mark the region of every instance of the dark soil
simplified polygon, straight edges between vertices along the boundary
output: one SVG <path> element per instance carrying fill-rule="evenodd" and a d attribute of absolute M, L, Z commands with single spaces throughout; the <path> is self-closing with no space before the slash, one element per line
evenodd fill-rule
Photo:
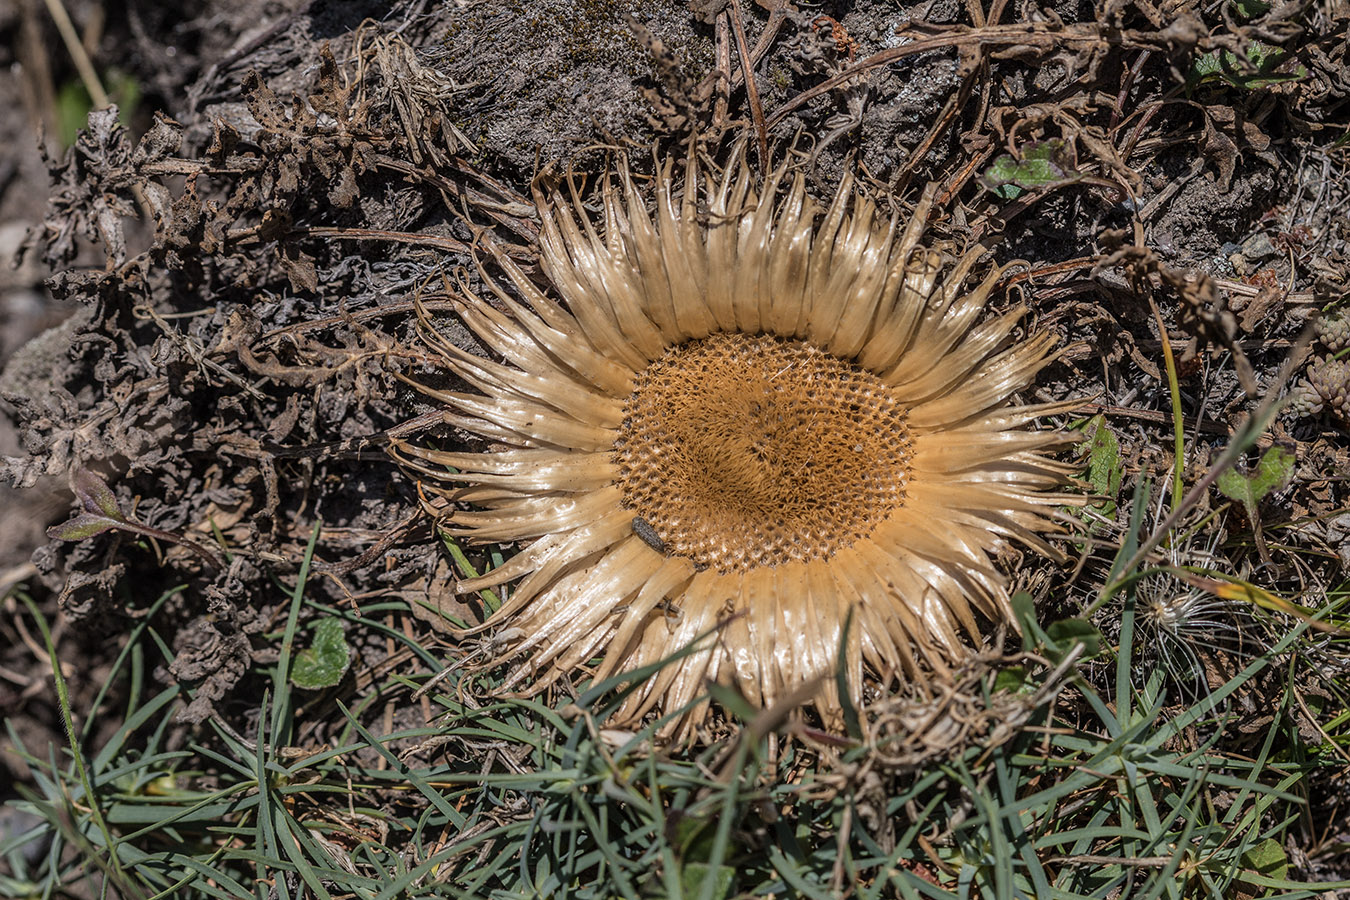
<path fill-rule="evenodd" d="M 977 4 L 860 2 L 791 7 L 765 0 L 741 6 L 757 97 L 747 97 L 732 23 L 719 1 L 526 0 L 481 3 L 201 2 L 133 5 L 92 37 L 96 67 L 130 72 L 142 94 L 124 126 L 113 112 L 94 111 L 73 150 L 57 149 L 47 96 L 77 76 L 40 3 L 21 3 L 0 15 L 9 58 L 0 78 L 0 255 L 21 262 L 0 274 L 0 475 L 0 586 L 23 582 L 59 631 L 82 716 L 121 635 L 168 589 L 187 585 L 155 614 L 177 657 L 153 674 L 192 685 L 195 699 L 177 714 L 184 740 L 207 715 L 245 724 L 257 713 L 252 668 L 275 654 L 261 639 L 286 602 L 272 577 L 293 575 L 317 530 L 315 595 L 335 604 L 393 595 L 458 609 L 448 562 L 420 508 L 414 482 L 385 455 L 392 442 L 433 425 L 434 412 L 395 376 L 437 377 L 414 333 L 413 297 L 437 311 L 449 306 L 442 273 L 476 278 L 470 244 L 487 233 L 528 267 L 533 261 L 532 179 L 598 172 L 623 149 L 639 171 L 693 146 L 713 159 L 799 148 L 823 197 L 847 169 L 902 208 L 930 181 L 941 186 L 934 233 L 956 241 L 987 240 L 996 259 L 1029 261 L 1009 286 L 1069 348 L 1034 390 L 1041 399 L 1084 398 L 1121 440 L 1127 482 L 1165 479 L 1172 465 L 1171 403 L 1154 305 L 1180 358 L 1190 480 L 1198 478 L 1263 395 L 1297 385 L 1307 360 L 1335 348 L 1299 340 L 1312 319 L 1346 299 L 1350 214 L 1348 18 L 1327 0 L 1240 16 L 1184 0 L 1165 15 L 1144 0 L 1009 10 L 990 24 Z M 1332 394 L 1283 415 L 1260 445 L 1291 448 L 1300 463 L 1294 481 L 1257 510 L 1257 522 L 1229 520 L 1229 563 L 1315 608 L 1349 563 L 1347 414 Z M 0 658 L 0 706 L 27 744 L 63 740 L 12 595 Z M 90 471 L 111 485 L 122 513 L 180 540 L 152 542 L 119 530 L 76 542 L 47 541 L 43 529 L 69 517 L 73 473 Z M 1350 834 L 1343 812 L 1304 833 L 1305 877 L 1346 877 L 1346 857 L 1317 855 Z M 1054 597 L 1082 597 L 1097 585 L 1027 572 L 1019 577 Z M 1277 554 L 1245 538 L 1260 528 L 1280 534 Z M 218 570 L 182 542 L 229 552 Z M 76 26 L 87 28 L 101 6 L 72 3 Z M 40 125 L 49 136 L 51 187 L 36 145 Z M 1287 386 L 1279 375 L 1292 351 L 1301 357 Z M 1050 162 L 1033 172 L 1015 161 L 1040 155 Z M 424 621 L 427 643 L 444 639 Z"/>

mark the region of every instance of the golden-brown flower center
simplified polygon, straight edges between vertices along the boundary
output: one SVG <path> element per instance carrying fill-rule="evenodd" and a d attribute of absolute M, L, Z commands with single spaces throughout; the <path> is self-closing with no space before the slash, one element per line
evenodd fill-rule
<path fill-rule="evenodd" d="M 727 572 L 825 557 L 865 537 L 903 501 L 912 452 L 904 411 L 887 386 L 873 374 L 803 342 L 762 335 L 725 333 L 675 346 L 639 374 L 614 448 L 625 504 L 653 530 L 667 553 Z"/>

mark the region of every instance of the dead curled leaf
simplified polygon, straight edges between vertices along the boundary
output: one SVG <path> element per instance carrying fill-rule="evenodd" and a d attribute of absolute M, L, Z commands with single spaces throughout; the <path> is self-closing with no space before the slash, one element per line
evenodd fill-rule
<path fill-rule="evenodd" d="M 1232 106 L 1220 105 L 1197 106 L 1203 111 L 1203 151 L 1214 160 L 1219 169 L 1219 180 L 1216 187 L 1225 192 L 1230 188 L 1238 160 L 1244 148 L 1248 148 L 1260 155 L 1266 153 L 1270 145 L 1270 138 L 1262 132 L 1258 124 L 1246 116 L 1244 112 Z"/>

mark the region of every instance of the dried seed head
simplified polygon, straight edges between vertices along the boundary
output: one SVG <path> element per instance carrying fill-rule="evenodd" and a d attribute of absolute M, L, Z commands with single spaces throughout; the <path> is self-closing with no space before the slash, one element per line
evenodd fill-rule
<path fill-rule="evenodd" d="M 615 444 L 624 502 L 651 524 L 670 553 L 723 573 L 828 557 L 864 537 L 903 502 L 912 453 L 902 405 L 879 377 L 802 342 L 769 336 L 722 333 L 674 347 L 640 373 Z"/>
<path fill-rule="evenodd" d="M 505 255 L 496 257 L 519 297 L 491 282 L 493 305 L 466 292 L 460 317 L 505 364 L 486 360 L 449 345 L 428 328 L 427 339 L 478 393 L 427 392 L 448 405 L 445 420 L 506 447 L 484 454 L 401 446 L 401 457 L 421 475 L 442 480 L 448 531 L 473 541 L 529 543 L 496 571 L 460 585 L 470 591 L 518 581 L 517 589 L 483 628 L 507 626 L 524 635 L 495 661 L 516 663 L 505 684 L 534 692 L 582 665 L 598 679 L 658 663 L 701 639 L 699 645 L 632 691 L 619 720 L 689 706 L 710 679 L 733 683 L 753 702 L 768 705 L 804 682 L 843 668 L 856 702 L 867 672 L 877 679 L 917 678 L 965 657 L 983 619 L 1014 624 L 1004 579 L 991 567 L 991 554 L 1013 541 L 1057 557 L 1044 538 L 1052 508 L 1076 500 L 1054 492 L 1071 470 L 1044 455 L 1072 438 L 1026 426 L 1074 404 L 1019 408 L 1007 402 L 1051 358 L 1049 334 L 1012 339 L 1025 309 L 978 321 L 999 273 L 965 288 L 980 250 L 952 259 L 920 245 L 927 198 L 905 228 L 878 218 L 876 206 L 846 180 L 827 209 L 816 206 L 799 171 L 781 168 L 762 187 L 744 164 L 708 181 L 692 164 L 680 180 L 668 168 L 656 178 L 654 211 L 623 169 L 598 195 L 605 219 L 598 229 L 578 198 L 539 197 L 541 263 L 557 297 L 546 294 Z M 842 704 L 833 678 L 824 678 L 815 706 L 833 722 Z M 689 728 L 696 710 L 670 726 Z"/>

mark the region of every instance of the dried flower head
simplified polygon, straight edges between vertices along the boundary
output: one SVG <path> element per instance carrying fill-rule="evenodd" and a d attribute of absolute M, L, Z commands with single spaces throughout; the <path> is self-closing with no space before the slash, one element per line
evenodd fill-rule
<path fill-rule="evenodd" d="M 1157 671 L 1177 700 L 1188 705 L 1199 701 L 1234 675 L 1242 667 L 1242 660 L 1265 648 L 1251 615 L 1253 604 L 1245 600 L 1227 599 L 1201 589 L 1186 579 L 1185 574 L 1236 572 L 1236 565 L 1218 554 L 1219 539 L 1224 530 L 1222 521 L 1208 523 L 1209 538 L 1203 546 L 1197 545 L 1198 527 L 1177 527 L 1166 547 L 1166 565 L 1148 572 L 1134 584 L 1138 632 L 1140 684 Z M 1166 492 L 1160 492 L 1153 516 L 1155 524 L 1163 519 Z"/>
<path fill-rule="evenodd" d="M 452 371 L 482 393 L 428 391 L 448 406 L 447 421 L 502 445 L 484 454 L 403 447 L 403 458 L 447 487 L 450 532 L 476 542 L 529 542 L 498 570 L 460 585 L 465 591 L 522 580 L 486 626 L 511 626 L 509 688 L 534 691 L 597 658 L 596 680 L 656 663 L 705 635 L 697 649 L 638 686 L 621 715 L 630 720 L 658 707 L 672 713 L 701 695 L 706 678 L 732 683 L 753 702 L 769 705 L 788 688 L 834 671 L 849 611 L 855 621 L 844 647 L 849 687 L 858 699 L 866 668 L 881 680 L 939 669 L 968 653 L 960 631 L 980 641 L 979 619 L 1011 621 L 1008 593 L 990 558 L 1010 539 L 1054 557 L 1042 535 L 1068 469 L 1043 455 L 1069 438 L 1025 426 L 1062 406 L 1008 406 L 1008 398 L 1047 364 L 1053 339 L 1046 333 L 1011 342 L 1024 308 L 978 322 L 999 272 L 963 291 L 979 250 L 953 260 L 920 244 L 928 199 L 902 229 L 846 179 L 824 210 L 808 196 L 803 175 L 784 166 L 759 191 L 744 164 L 708 180 L 691 164 L 679 180 L 667 168 L 656 177 L 654 215 L 625 168 L 600 191 L 604 228 L 598 232 L 574 190 L 571 203 L 539 196 L 541 263 L 561 303 L 544 293 L 504 254 L 496 258 L 520 299 L 484 276 L 497 304 L 466 294 L 460 317 L 503 362 L 481 359 L 428 332 Z M 815 706 L 828 716 L 840 707 L 834 679 L 825 679 Z"/>

